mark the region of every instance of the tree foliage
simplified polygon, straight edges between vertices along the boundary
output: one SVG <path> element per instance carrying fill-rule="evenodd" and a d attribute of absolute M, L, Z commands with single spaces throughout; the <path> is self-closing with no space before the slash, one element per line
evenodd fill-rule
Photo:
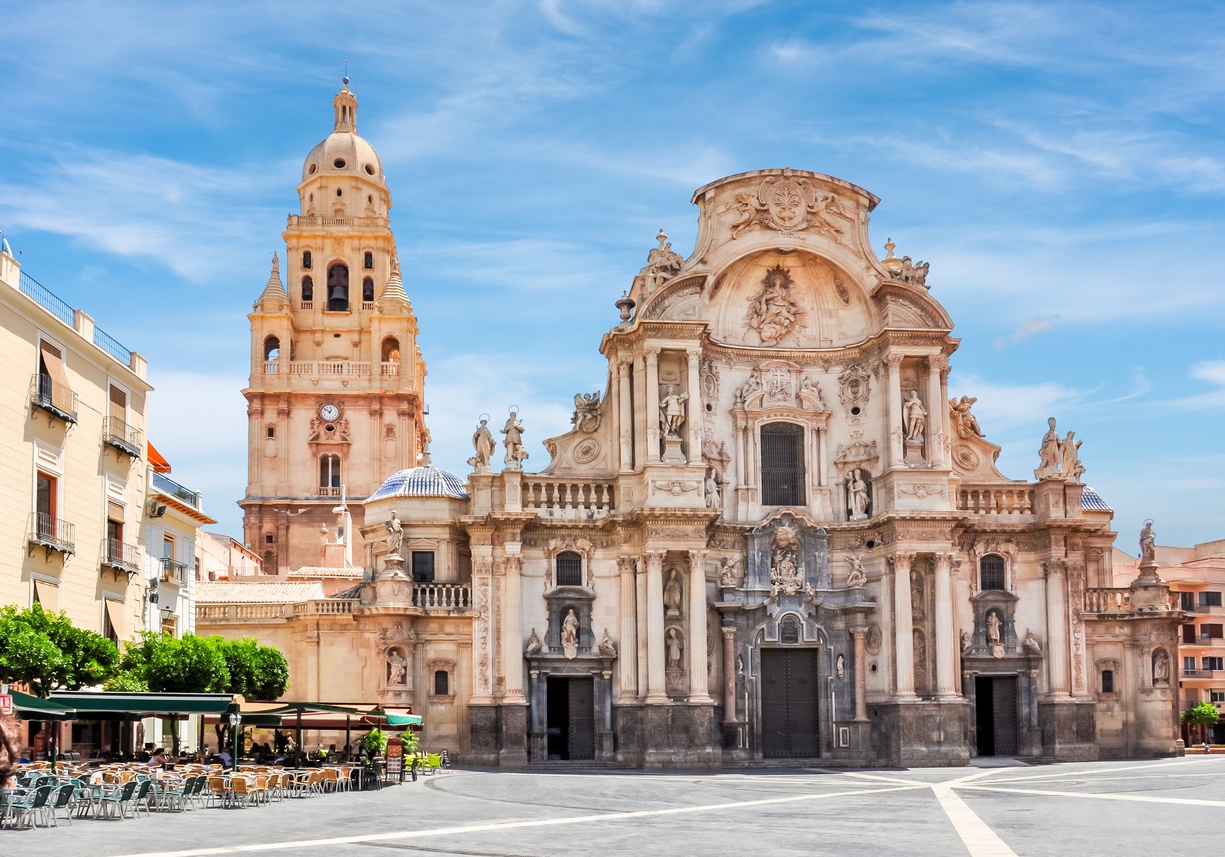
<path fill-rule="evenodd" d="M 119 666 L 119 651 L 113 642 L 99 634 L 75 627 L 64 613 L 47 613 L 40 604 L 36 603 L 28 609 L 20 610 L 11 604 L 0 609 L 0 677 L 6 681 L 26 684 L 34 694 L 45 698 L 55 689 L 75 690 L 87 685 L 99 684 L 114 675 Z"/>
<path fill-rule="evenodd" d="M 1202 701 L 1182 712 L 1182 720 L 1190 725 L 1210 727 L 1215 725 L 1219 719 L 1219 715 L 1214 705 L 1208 701 Z"/>
<path fill-rule="evenodd" d="M 274 647 L 260 645 L 256 638 L 244 638 L 223 643 L 222 649 L 230 674 L 229 692 L 242 694 L 247 699 L 267 701 L 275 700 L 285 692 L 289 683 L 288 663 L 283 654 Z"/>

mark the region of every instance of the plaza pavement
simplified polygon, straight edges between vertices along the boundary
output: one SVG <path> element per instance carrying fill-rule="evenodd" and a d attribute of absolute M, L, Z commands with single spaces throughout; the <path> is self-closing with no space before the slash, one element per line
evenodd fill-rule
<path fill-rule="evenodd" d="M 1204 855 L 1219 845 L 1225 816 L 1225 756 L 1191 756 L 1179 760 L 927 769 L 734 771 L 711 775 L 677 773 L 452 771 L 377 792 L 332 794 L 240 810 L 207 809 L 121 822 L 82 820 L 67 828 L 0 832 L 2 857 L 204 857 L 253 854 L 274 857 L 392 857 L 396 855 L 473 855 L 499 857 L 602 855 L 840 855 L 896 855 L 998 857 L 1052 855 Z"/>

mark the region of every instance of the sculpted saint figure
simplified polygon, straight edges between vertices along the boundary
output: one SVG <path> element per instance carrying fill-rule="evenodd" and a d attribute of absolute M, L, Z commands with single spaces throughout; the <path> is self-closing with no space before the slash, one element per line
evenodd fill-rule
<path fill-rule="evenodd" d="M 668 665 L 671 667 L 680 667 L 684 644 L 679 630 L 674 626 L 668 628 L 666 636 L 666 645 Z"/>
<path fill-rule="evenodd" d="M 1148 519 L 1145 523 L 1140 535 L 1140 544 L 1141 558 L 1144 560 L 1155 560 L 1155 534 L 1152 527 L 1153 521 Z"/>
<path fill-rule="evenodd" d="M 1170 670 L 1169 655 L 1163 650 L 1159 649 L 1155 651 L 1153 658 L 1153 686 L 1165 686 L 1169 684 L 1170 676 Z"/>
<path fill-rule="evenodd" d="M 504 428 L 499 431 L 506 436 L 503 442 L 506 450 L 504 461 L 507 467 L 520 470 L 522 461 L 530 457 L 523 446 L 522 441 L 524 426 L 517 418 L 517 412 L 512 411 L 509 415 Z"/>
<path fill-rule="evenodd" d="M 1079 462 L 1078 451 L 1083 441 L 1074 440 L 1075 431 L 1069 431 L 1061 444 L 1063 458 L 1062 469 L 1064 477 L 1071 480 L 1079 479 L 1080 475 L 1084 473 L 1084 466 Z"/>
<path fill-rule="evenodd" d="M 402 525 L 398 518 L 397 513 L 393 510 L 389 519 L 385 524 L 387 535 L 386 541 L 389 555 L 399 556 L 402 547 L 403 537 Z"/>
<path fill-rule="evenodd" d="M 1002 623 L 997 612 L 991 610 L 986 617 L 986 640 L 989 645 L 997 645 L 1001 644 L 1001 633 Z"/>
<path fill-rule="evenodd" d="M 685 394 L 681 394 L 677 385 L 669 385 L 664 388 L 664 394 L 660 402 L 660 423 L 665 437 L 680 437 L 680 427 L 685 422 L 684 403 L 689 397 Z"/>
<path fill-rule="evenodd" d="M 741 558 L 738 554 L 724 560 L 721 566 L 719 581 L 721 586 L 738 586 L 741 579 L 739 565 Z"/>
<path fill-rule="evenodd" d="M 387 658 L 388 670 L 388 683 L 392 685 L 401 685 L 405 683 L 407 671 L 407 660 L 397 649 L 393 649 L 388 652 Z"/>
<path fill-rule="evenodd" d="M 573 659 L 577 654 L 580 625 L 574 610 L 570 607 L 563 622 L 560 637 L 564 656 L 568 659 Z"/>
<path fill-rule="evenodd" d="M 906 427 L 906 440 L 922 440 L 927 412 L 919 399 L 917 391 L 911 389 L 904 404 L 904 416 Z"/>
<path fill-rule="evenodd" d="M 617 653 L 616 648 L 610 637 L 607 629 L 604 630 L 604 635 L 599 644 L 599 653 L 605 657 L 616 657 Z"/>
<path fill-rule="evenodd" d="M 706 497 L 706 506 L 709 508 L 722 508 L 722 503 L 718 483 L 713 469 L 709 470 L 704 484 Z"/>
<path fill-rule="evenodd" d="M 855 467 L 848 476 L 848 497 L 851 514 L 851 520 L 861 520 L 867 518 L 868 498 L 867 484 L 864 478 L 863 470 Z"/>
<path fill-rule="evenodd" d="M 1036 477 L 1040 479 L 1058 475 L 1060 470 L 1061 441 L 1056 430 L 1056 419 L 1052 416 L 1048 421 L 1048 431 L 1044 434 L 1039 451 L 1040 465 L 1035 473 Z"/>
<path fill-rule="evenodd" d="M 589 433 L 597 430 L 600 423 L 600 391 L 589 394 L 576 394 L 574 398 L 575 409 L 571 422 L 575 429 L 580 432 Z"/>
<path fill-rule="evenodd" d="M 664 589 L 663 598 L 663 602 L 668 615 L 679 615 L 682 596 L 682 592 L 678 569 L 672 568 L 667 584 Z"/>
<path fill-rule="evenodd" d="M 478 468 L 488 468 L 493 454 L 496 448 L 496 443 L 487 425 L 487 419 L 482 419 L 472 438 L 475 455 L 469 462 L 473 466 Z"/>

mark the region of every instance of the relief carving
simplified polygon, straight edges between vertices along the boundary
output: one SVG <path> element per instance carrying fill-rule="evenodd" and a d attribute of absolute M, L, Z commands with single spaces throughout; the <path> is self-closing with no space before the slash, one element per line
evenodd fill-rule
<path fill-rule="evenodd" d="M 749 299 L 750 307 L 744 323 L 746 327 L 756 332 L 763 345 L 776 345 L 785 337 L 802 326 L 803 310 L 793 298 L 791 294 L 792 279 L 789 271 L 777 265 L 767 271 L 762 281 L 761 288 Z"/>
<path fill-rule="evenodd" d="M 771 176 L 764 179 L 755 191 L 739 191 L 723 210 L 735 209 L 735 218 L 729 226 L 733 240 L 751 228 L 765 228 L 788 233 L 809 229 L 838 240 L 846 224 L 853 220 L 835 195 L 818 192 L 807 179 Z"/>
<path fill-rule="evenodd" d="M 574 398 L 575 410 L 572 416 L 571 423 L 575 430 L 582 433 L 593 433 L 599 428 L 600 418 L 601 393 L 597 391 L 590 394 L 576 394 Z"/>
<path fill-rule="evenodd" d="M 850 365 L 839 377 L 840 391 L 840 401 L 847 410 L 853 413 L 853 409 L 865 405 L 868 401 L 870 394 L 871 375 L 859 363 Z"/>

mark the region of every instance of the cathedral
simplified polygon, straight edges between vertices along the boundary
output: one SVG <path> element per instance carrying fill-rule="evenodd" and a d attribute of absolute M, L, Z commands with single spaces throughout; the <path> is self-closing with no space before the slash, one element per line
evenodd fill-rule
<path fill-rule="evenodd" d="M 378 156 L 356 132 L 357 100 L 346 86 L 335 98 L 334 132 L 308 154 L 286 237 L 286 289 L 277 264 L 253 311 L 248 492 L 244 505 L 246 541 L 280 582 L 213 584 L 199 607 L 199 632 L 255 636 L 287 653 L 295 699 L 361 699 L 411 707 L 424 718 L 423 744 L 468 763 L 513 767 L 579 763 L 625 767 L 711 769 L 740 764 L 960 765 L 985 754 L 1059 760 L 1168 755 L 1177 747 L 1177 695 L 1170 665 L 1182 616 L 1150 562 L 1125 589 L 1112 586 L 1112 509 L 1084 482 L 1079 439 L 1036 414 L 1034 479 L 1007 479 L 969 398 L 948 396 L 953 321 L 932 294 L 927 263 L 872 250 L 867 227 L 878 197 L 841 179 L 802 170 L 764 169 L 715 180 L 693 193 L 700 223 L 694 249 L 683 258 L 660 232 L 599 344 L 608 375 L 575 398 L 571 431 L 544 441 L 548 465 L 529 473 L 523 414 L 479 422 L 464 474 L 431 463 L 422 403 L 425 370 L 387 216 L 391 201 Z"/>

